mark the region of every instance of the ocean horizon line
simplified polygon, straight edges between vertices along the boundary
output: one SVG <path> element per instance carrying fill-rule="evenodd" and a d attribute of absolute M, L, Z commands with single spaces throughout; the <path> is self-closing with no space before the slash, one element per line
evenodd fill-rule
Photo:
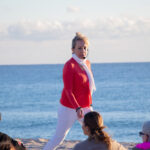
<path fill-rule="evenodd" d="M 39 65 L 64 65 L 65 61 L 64 63 L 33 63 L 29 64 L 31 63 L 27 64 L 21 64 L 23 63 L 17 64 L 0 64 L 0 66 L 29 66 L 32 65 L 32 66 L 36 65 L 34 66 Z M 132 63 L 130 64 L 144 63 L 150 63 L 150 61 L 139 61 L 131 62 L 133 61 L 129 61 L 125 62 L 91 62 L 91 64 L 127 64 Z"/>

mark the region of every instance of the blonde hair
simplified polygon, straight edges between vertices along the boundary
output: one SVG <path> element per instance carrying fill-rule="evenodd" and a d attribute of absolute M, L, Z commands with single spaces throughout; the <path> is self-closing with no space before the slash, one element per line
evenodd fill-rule
<path fill-rule="evenodd" d="M 79 32 L 76 32 L 76 36 L 73 38 L 72 43 L 72 49 L 74 49 L 76 45 L 77 40 L 78 41 L 84 41 L 88 48 L 89 44 L 88 38 Z"/>
<path fill-rule="evenodd" d="M 90 140 L 94 139 L 98 144 L 98 142 L 102 142 L 106 144 L 108 149 L 109 150 L 111 149 L 111 137 L 104 131 L 102 130 L 106 127 L 104 126 L 103 125 L 103 120 L 101 115 L 97 112 L 94 111 L 92 112 L 87 113 L 84 117 L 84 122 L 85 126 L 87 126 L 88 127 L 90 131 L 90 135 L 88 139 Z"/>

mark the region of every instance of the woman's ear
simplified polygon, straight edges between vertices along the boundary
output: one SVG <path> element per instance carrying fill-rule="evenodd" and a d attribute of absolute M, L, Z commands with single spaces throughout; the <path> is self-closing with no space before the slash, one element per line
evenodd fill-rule
<path fill-rule="evenodd" d="M 89 130 L 88 126 L 85 126 L 87 132 L 89 132 Z"/>
<path fill-rule="evenodd" d="M 86 126 L 86 130 L 88 137 L 90 134 L 90 130 L 88 126 Z"/>

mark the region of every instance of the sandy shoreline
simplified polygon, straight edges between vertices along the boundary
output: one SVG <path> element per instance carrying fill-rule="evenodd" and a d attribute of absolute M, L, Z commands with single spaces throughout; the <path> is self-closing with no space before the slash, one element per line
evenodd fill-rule
<path fill-rule="evenodd" d="M 19 139 L 17 140 L 21 140 L 28 150 L 42 150 L 42 149 L 48 140 L 46 139 Z M 72 150 L 72 149 L 76 143 L 81 142 L 79 141 L 75 140 L 77 141 L 64 141 L 63 144 L 58 147 L 57 150 Z M 131 142 L 129 143 L 125 142 L 121 142 L 121 144 L 123 144 L 128 150 L 132 150 L 130 149 L 135 146 L 135 143 L 131 143 Z"/>

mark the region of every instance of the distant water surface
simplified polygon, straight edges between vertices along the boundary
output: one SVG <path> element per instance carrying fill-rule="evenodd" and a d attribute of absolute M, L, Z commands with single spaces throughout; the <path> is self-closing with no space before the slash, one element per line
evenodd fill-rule
<path fill-rule="evenodd" d="M 0 111 L 2 115 L 2 120 L 0 123 L 0 131 L 8 134 L 13 137 L 26 138 L 51 138 L 54 133 L 57 120 L 57 110 L 63 86 L 62 77 L 62 71 L 63 65 L 53 65 L 4 65 L 0 66 Z M 93 104 L 94 110 L 98 111 L 103 115 L 104 123 L 107 127 L 107 132 L 115 139 L 121 142 L 140 142 L 142 138 L 138 137 L 138 133 L 141 129 L 142 123 L 147 120 L 150 120 L 150 63 L 108 63 L 104 64 L 92 64 L 92 68 L 95 80 L 97 90 L 93 95 Z M 80 124 L 77 122 L 73 126 L 66 139 L 69 140 L 82 140 L 86 138 L 83 134 Z"/>

